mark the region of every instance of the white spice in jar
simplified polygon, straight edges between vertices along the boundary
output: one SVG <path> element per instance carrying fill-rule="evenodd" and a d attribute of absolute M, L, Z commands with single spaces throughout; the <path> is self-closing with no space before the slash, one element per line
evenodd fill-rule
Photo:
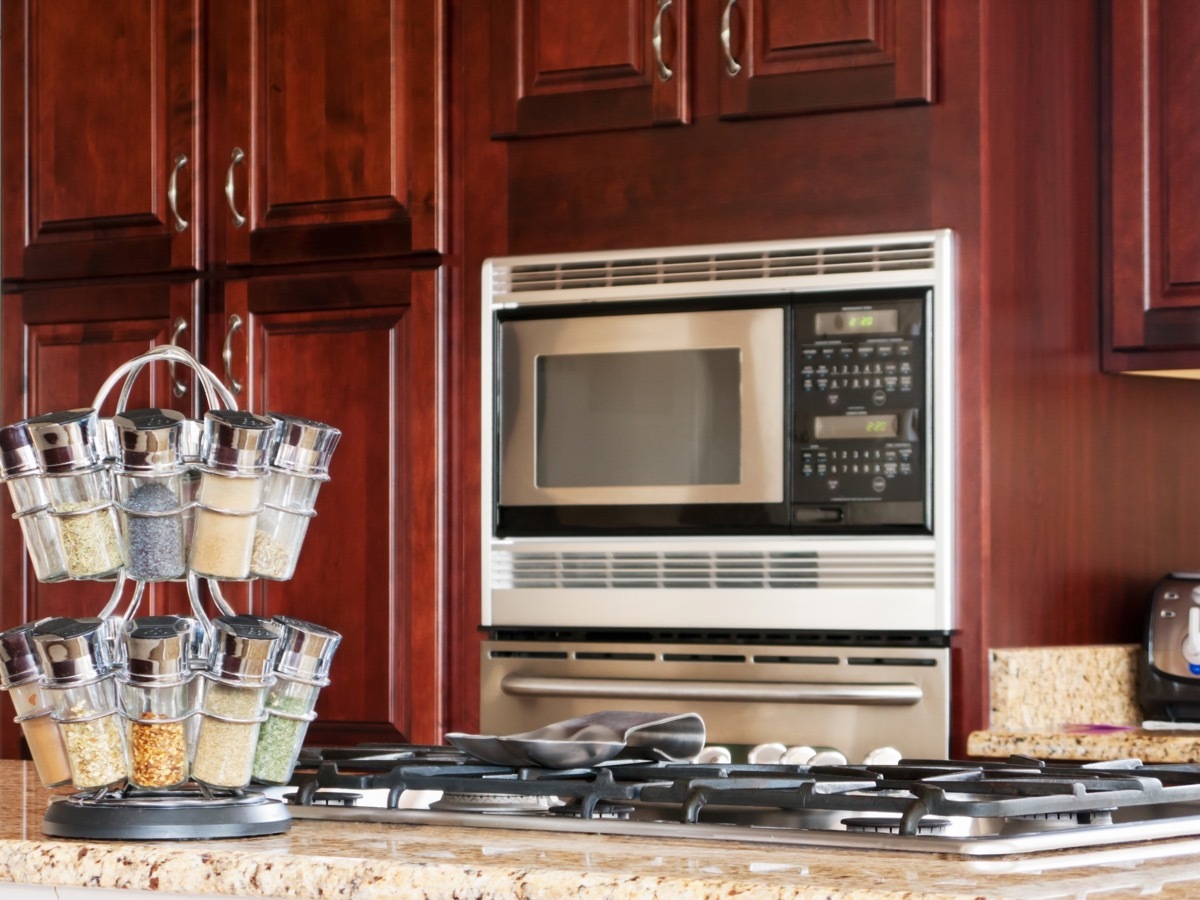
<path fill-rule="evenodd" d="M 256 575 L 277 580 L 286 579 L 291 569 L 291 556 L 288 546 L 265 531 L 259 529 L 254 538 L 251 570 Z"/>
<path fill-rule="evenodd" d="M 70 763 L 73 785 L 79 789 L 90 789 L 114 785 L 127 779 L 127 769 L 123 740 L 117 720 L 118 716 L 114 713 L 97 718 L 80 721 L 59 722 Z M 71 708 L 71 716 L 85 716 L 92 712 L 81 705 Z"/>
<path fill-rule="evenodd" d="M 261 495 L 262 480 L 255 478 L 225 477 L 206 472 L 202 477 L 198 498 L 200 506 L 197 512 L 189 562 L 190 568 L 198 574 L 214 578 L 243 579 L 249 576 L 258 507 Z M 250 515 L 229 515 L 217 510 Z"/>
<path fill-rule="evenodd" d="M 200 721 L 192 770 L 192 778 L 210 786 L 221 788 L 239 788 L 249 784 L 260 724 L 256 719 L 261 714 L 262 688 L 238 687 L 211 681 L 207 686 Z M 225 721 L 211 717 L 205 713 L 236 719 L 253 720 L 249 721 Z"/>

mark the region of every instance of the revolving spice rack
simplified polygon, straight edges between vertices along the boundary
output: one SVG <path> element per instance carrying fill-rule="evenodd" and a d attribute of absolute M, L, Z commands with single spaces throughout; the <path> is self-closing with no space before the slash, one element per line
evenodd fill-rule
<path fill-rule="evenodd" d="M 128 839 L 235 837 L 279 833 L 290 828 L 290 813 L 255 785 L 287 784 L 341 635 L 287 615 L 269 619 L 233 611 L 221 592 L 222 581 L 290 580 L 340 431 L 329 425 L 289 415 L 240 412 L 233 396 L 211 371 L 182 349 L 164 345 L 130 360 L 111 373 L 89 408 L 50 413 L 0 428 L 0 479 L 7 483 L 34 574 L 40 582 L 113 581 L 111 597 L 96 617 L 39 619 L 0 633 L 0 689 L 8 691 L 40 779 L 47 788 L 72 787 L 76 793 L 56 795 L 42 822 L 42 831 L 53 836 Z M 128 410 L 129 395 L 140 370 L 155 362 L 186 365 L 195 372 L 209 407 L 200 421 L 169 409 Z M 136 616 L 148 582 L 184 582 L 192 614 Z M 98 417 L 108 395 L 124 379 L 113 417 Z M 217 614 L 209 618 L 200 592 L 204 585 Z"/>

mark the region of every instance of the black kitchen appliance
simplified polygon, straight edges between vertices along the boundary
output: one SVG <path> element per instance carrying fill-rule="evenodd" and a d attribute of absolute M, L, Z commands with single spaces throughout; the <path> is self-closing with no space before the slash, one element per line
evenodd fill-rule
<path fill-rule="evenodd" d="M 1143 651 L 1139 656 L 1138 695 L 1144 714 L 1151 719 L 1178 722 L 1200 722 L 1200 572 L 1179 572 L 1168 575 L 1157 584 L 1153 593 L 1146 624 Z"/>

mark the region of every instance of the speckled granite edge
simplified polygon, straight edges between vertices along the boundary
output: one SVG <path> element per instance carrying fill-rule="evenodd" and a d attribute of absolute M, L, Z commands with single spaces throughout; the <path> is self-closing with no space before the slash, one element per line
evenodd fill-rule
<path fill-rule="evenodd" d="M 1117 725 L 1137 725 L 1143 721 L 1142 713 L 1136 702 L 1137 645 L 1093 646 L 997 649 L 990 653 L 991 732 L 1056 732 L 1068 725 L 1094 724 Z"/>
<path fill-rule="evenodd" d="M 967 751 L 969 756 L 987 758 L 1003 758 L 1013 755 L 1023 755 L 1045 760 L 1074 761 L 1099 761 L 1121 759 L 1138 759 L 1145 763 L 1200 763 L 1200 735 L 1195 732 L 1179 733 L 1135 730 L 1097 734 L 1075 734 L 1067 732 L 1005 731 L 992 730 L 975 732 L 968 736 Z"/>

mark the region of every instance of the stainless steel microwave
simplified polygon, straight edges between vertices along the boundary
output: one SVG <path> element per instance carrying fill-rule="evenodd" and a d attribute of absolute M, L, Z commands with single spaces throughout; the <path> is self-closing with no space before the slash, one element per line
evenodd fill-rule
<path fill-rule="evenodd" d="M 665 268 L 659 260 L 636 257 L 589 268 L 577 256 L 554 272 L 543 258 L 503 264 L 513 288 L 505 302 L 490 309 L 490 420 L 493 536 L 796 534 L 931 534 L 933 526 L 935 403 L 937 285 L 911 275 L 921 271 L 919 245 L 909 244 L 811 261 L 798 249 L 727 247 L 700 261 L 689 255 Z M 808 261 L 823 271 L 823 276 L 798 272 Z"/>

